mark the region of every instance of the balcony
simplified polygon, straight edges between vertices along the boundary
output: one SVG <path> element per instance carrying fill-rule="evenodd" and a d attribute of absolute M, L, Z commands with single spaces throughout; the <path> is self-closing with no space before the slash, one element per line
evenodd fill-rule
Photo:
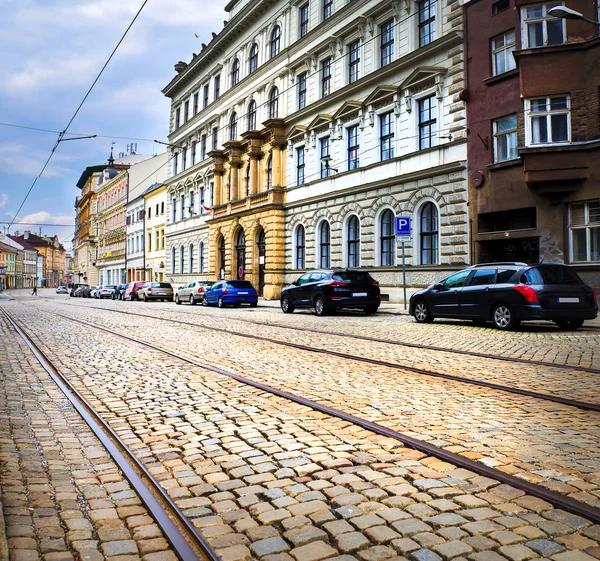
<path fill-rule="evenodd" d="M 274 189 L 250 195 L 249 194 L 246 198 L 230 202 L 226 204 L 212 207 L 212 219 L 216 219 L 231 215 L 243 213 L 247 213 L 273 205 L 278 206 L 284 203 L 284 188 L 272 188 Z"/>

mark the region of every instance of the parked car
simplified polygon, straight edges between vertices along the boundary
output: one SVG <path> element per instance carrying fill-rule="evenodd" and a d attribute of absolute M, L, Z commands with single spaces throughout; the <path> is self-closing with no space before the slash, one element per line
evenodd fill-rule
<path fill-rule="evenodd" d="M 492 322 L 497 328 L 505 330 L 517 328 L 522 321 L 533 320 L 552 320 L 562 329 L 576 329 L 586 321 L 597 317 L 598 308 L 596 295 L 593 289 L 585 284 L 573 269 L 567 265 L 549 264 L 530 265 L 513 262 L 482 264 L 467 268 L 411 295 L 409 312 L 420 323 L 430 322 L 437 318 L 449 318 L 470 319 L 478 323 Z"/>
<path fill-rule="evenodd" d="M 211 304 L 215 304 L 221 308 L 227 305 L 232 305 L 238 308 L 243 303 L 248 304 L 252 307 L 257 307 L 258 295 L 250 281 L 244 280 L 223 280 L 217 282 L 204 292 L 203 305 L 207 306 Z"/>
<path fill-rule="evenodd" d="M 123 300 L 126 289 L 128 285 L 126 284 L 119 284 L 113 292 L 112 297 L 113 300 Z"/>
<path fill-rule="evenodd" d="M 175 294 L 175 303 L 179 305 L 183 302 L 189 302 L 192 306 L 203 300 L 205 291 L 209 289 L 214 283 L 210 281 L 192 281 L 178 288 Z"/>
<path fill-rule="evenodd" d="M 73 297 L 83 297 L 83 293 L 88 286 L 89 285 L 82 284 L 78 284 L 73 286 L 72 290 L 70 295 Z"/>
<path fill-rule="evenodd" d="M 377 313 L 381 300 L 379 284 L 368 272 L 353 269 L 314 270 L 301 276 L 289 286 L 283 289 L 280 298 L 281 309 L 285 313 L 291 313 L 297 308 L 314 308 L 316 315 L 322 316 L 343 308 L 356 308 L 361 309 L 368 314 Z"/>
<path fill-rule="evenodd" d="M 59 286 L 58 288 L 57 286 L 56 293 L 59 294 L 67 294 L 68 292 L 68 291 L 67 287 L 63 286 Z"/>
<path fill-rule="evenodd" d="M 138 298 L 142 298 L 146 303 L 150 300 L 173 301 L 173 288 L 169 283 L 161 282 L 146 282 L 141 288 L 138 294 Z"/>
<path fill-rule="evenodd" d="M 106 298 L 112 298 L 112 296 L 117 287 L 116 285 L 105 285 L 98 287 L 94 294 L 95 298 L 99 299 Z"/>
<path fill-rule="evenodd" d="M 96 287 L 94 286 L 89 286 L 85 288 L 82 294 L 82 297 L 87 298 L 91 298 L 92 296 L 92 292 L 96 290 Z"/>
<path fill-rule="evenodd" d="M 124 300 L 129 300 L 134 301 L 140 299 L 139 292 L 140 288 L 148 281 L 133 281 L 128 284 L 126 290 L 124 294 Z"/>

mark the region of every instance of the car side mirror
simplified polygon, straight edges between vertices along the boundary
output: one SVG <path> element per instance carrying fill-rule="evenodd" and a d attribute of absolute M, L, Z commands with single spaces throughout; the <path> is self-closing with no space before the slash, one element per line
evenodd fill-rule
<path fill-rule="evenodd" d="M 298 286 L 300 285 L 299 280 L 294 280 L 296 281 L 293 281 L 292 285 L 294 286 Z"/>
<path fill-rule="evenodd" d="M 434 287 L 433 287 L 435 291 L 442 291 L 443 289 L 444 288 L 442 283 L 439 283 L 435 284 Z"/>

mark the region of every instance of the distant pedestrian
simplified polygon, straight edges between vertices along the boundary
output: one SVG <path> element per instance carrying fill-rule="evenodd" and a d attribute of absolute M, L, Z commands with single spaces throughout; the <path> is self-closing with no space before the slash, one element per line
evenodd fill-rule
<path fill-rule="evenodd" d="M 37 288 L 35 285 L 32 290 L 32 295 L 38 296 L 37 295 Z"/>

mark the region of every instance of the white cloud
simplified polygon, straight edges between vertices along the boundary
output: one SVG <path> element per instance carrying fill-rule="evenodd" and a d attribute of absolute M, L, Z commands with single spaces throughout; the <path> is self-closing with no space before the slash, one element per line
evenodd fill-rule
<path fill-rule="evenodd" d="M 8 201 L 8 195 L 4 193 L 0 195 L 0 209 L 2 209 L 6 208 Z"/>
<path fill-rule="evenodd" d="M 34 176 L 38 175 L 42 168 L 50 152 L 50 146 L 47 152 L 42 152 L 40 148 L 32 149 L 24 145 L 12 143 L 0 144 L 0 169 L 7 174 Z M 51 163 L 46 168 L 44 172 L 44 177 L 62 177 L 71 172 L 69 168 Z M 66 158 L 56 158 L 59 160 Z"/>
<path fill-rule="evenodd" d="M 17 222 L 13 225 L 17 227 L 20 223 L 22 227 L 28 224 L 49 224 L 65 226 L 74 226 L 75 219 L 73 214 L 69 215 L 54 215 L 45 211 L 41 211 L 18 218 Z"/>

